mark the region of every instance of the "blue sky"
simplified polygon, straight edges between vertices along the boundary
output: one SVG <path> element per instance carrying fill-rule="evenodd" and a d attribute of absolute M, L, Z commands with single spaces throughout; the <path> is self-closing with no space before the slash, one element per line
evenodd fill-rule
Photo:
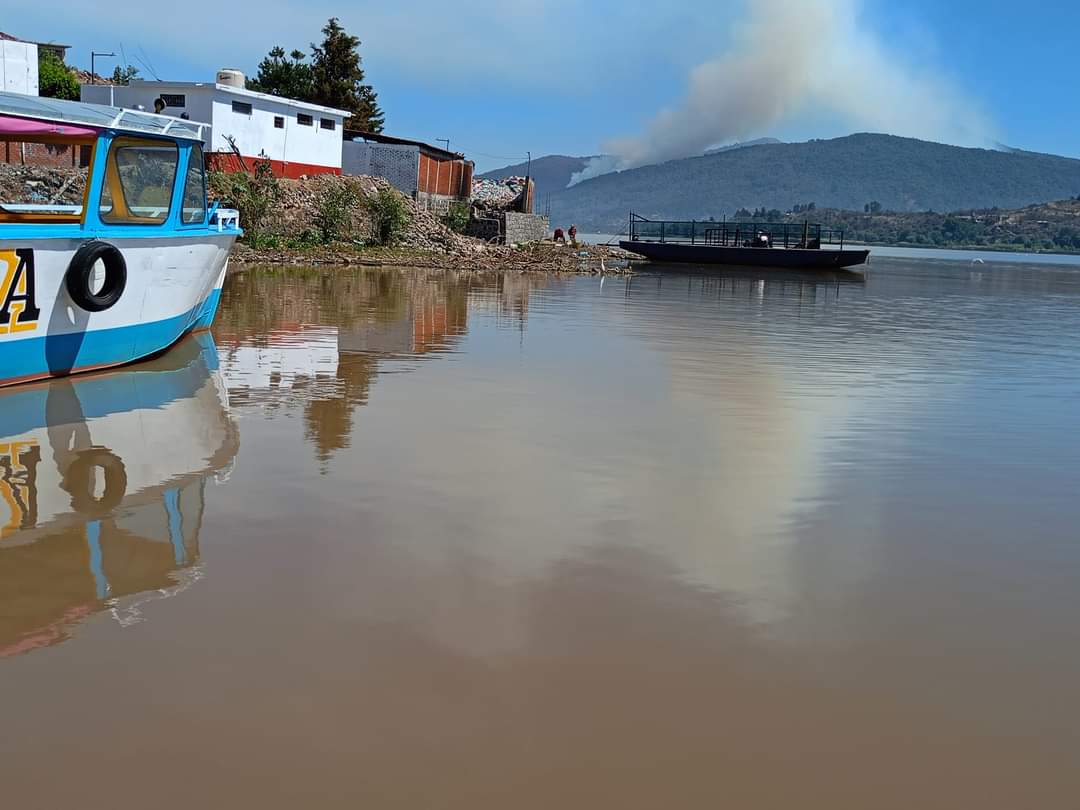
<path fill-rule="evenodd" d="M 797 3 L 793 0 L 701 0 L 636 5 L 610 0 L 537 0 L 494 4 L 461 0 L 453 4 L 423 0 L 413 2 L 236 0 L 194 13 L 191 6 L 170 3 L 147 14 L 145 2 L 114 0 L 108 4 L 72 3 L 59 15 L 51 4 L 20 4 L 4 12 L 3 30 L 28 39 L 60 41 L 74 46 L 68 61 L 88 68 L 90 50 L 125 52 L 150 62 L 163 79 L 209 80 L 218 67 L 233 66 L 251 72 L 272 45 L 306 48 L 331 13 L 365 41 L 362 49 L 369 80 L 376 86 L 392 134 L 427 139 L 450 138 L 452 147 L 466 151 L 485 170 L 533 153 L 595 154 L 620 137 L 634 137 L 647 130 L 663 107 L 677 107 L 687 94 L 692 70 L 734 48 L 749 3 Z M 876 42 L 883 58 L 903 64 L 906 74 L 949 88 L 937 101 L 938 115 L 977 120 L 987 139 L 1023 148 L 1080 157 L 1080 92 L 1076 80 L 1080 3 L 1059 1 L 1020 6 L 1000 0 L 813 0 L 826 6 L 852 7 L 858 19 L 857 39 Z M 745 135 L 802 139 L 834 136 L 869 127 L 856 116 L 810 104 Z M 886 109 L 890 99 L 875 98 L 872 102 Z"/>

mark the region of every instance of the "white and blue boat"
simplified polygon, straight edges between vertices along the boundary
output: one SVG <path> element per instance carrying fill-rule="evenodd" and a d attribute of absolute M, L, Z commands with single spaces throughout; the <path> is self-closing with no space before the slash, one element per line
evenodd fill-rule
<path fill-rule="evenodd" d="M 0 387 L 123 365 L 164 352 L 190 332 L 209 328 L 215 315 L 232 245 L 241 232 L 237 213 L 208 205 L 202 145 L 206 124 L 138 111 L 0 92 L 0 142 L 44 145 L 82 155 L 83 169 L 71 172 L 83 189 L 81 203 L 40 198 L 0 201 Z"/>

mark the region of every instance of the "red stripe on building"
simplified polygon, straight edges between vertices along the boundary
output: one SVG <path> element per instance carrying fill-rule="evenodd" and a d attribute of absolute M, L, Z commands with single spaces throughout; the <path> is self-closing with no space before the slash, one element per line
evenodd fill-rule
<path fill-rule="evenodd" d="M 341 175 L 340 167 L 273 160 L 269 160 L 271 170 L 275 176 L 290 179 L 296 179 L 306 175 L 330 174 Z M 226 152 L 205 153 L 207 167 L 212 170 L 232 172 L 244 171 L 245 167 L 241 161 L 235 154 Z M 254 171 L 256 163 L 268 160 L 265 158 L 244 156 L 243 161 L 247 164 L 246 171 Z"/>

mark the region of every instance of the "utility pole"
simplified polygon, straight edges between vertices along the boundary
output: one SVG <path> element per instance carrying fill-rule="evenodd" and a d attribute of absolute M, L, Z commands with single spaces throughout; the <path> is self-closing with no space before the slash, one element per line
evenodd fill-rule
<path fill-rule="evenodd" d="M 525 198 L 523 202 L 523 213 L 534 213 L 534 207 L 529 205 L 531 196 L 530 192 L 532 184 L 531 177 L 531 151 L 527 151 L 528 158 L 526 179 L 524 192 Z"/>
<path fill-rule="evenodd" d="M 96 78 L 97 76 L 95 68 L 95 61 L 96 57 L 115 57 L 117 54 L 110 52 L 99 52 L 91 51 L 91 84 L 96 84 Z"/>

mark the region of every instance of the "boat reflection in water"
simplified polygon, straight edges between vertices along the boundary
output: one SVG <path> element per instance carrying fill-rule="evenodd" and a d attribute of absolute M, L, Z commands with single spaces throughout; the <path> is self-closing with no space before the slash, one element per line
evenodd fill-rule
<path fill-rule="evenodd" d="M 126 370 L 102 375 L 66 379 L 0 393 L 0 658 L 65 641 L 82 619 L 107 609 L 122 624 L 138 621 L 142 603 L 182 591 L 201 576 L 198 544 L 206 478 L 227 472 L 239 448 L 239 434 L 230 414 L 212 337 L 206 333 L 186 339 L 161 358 Z"/>

